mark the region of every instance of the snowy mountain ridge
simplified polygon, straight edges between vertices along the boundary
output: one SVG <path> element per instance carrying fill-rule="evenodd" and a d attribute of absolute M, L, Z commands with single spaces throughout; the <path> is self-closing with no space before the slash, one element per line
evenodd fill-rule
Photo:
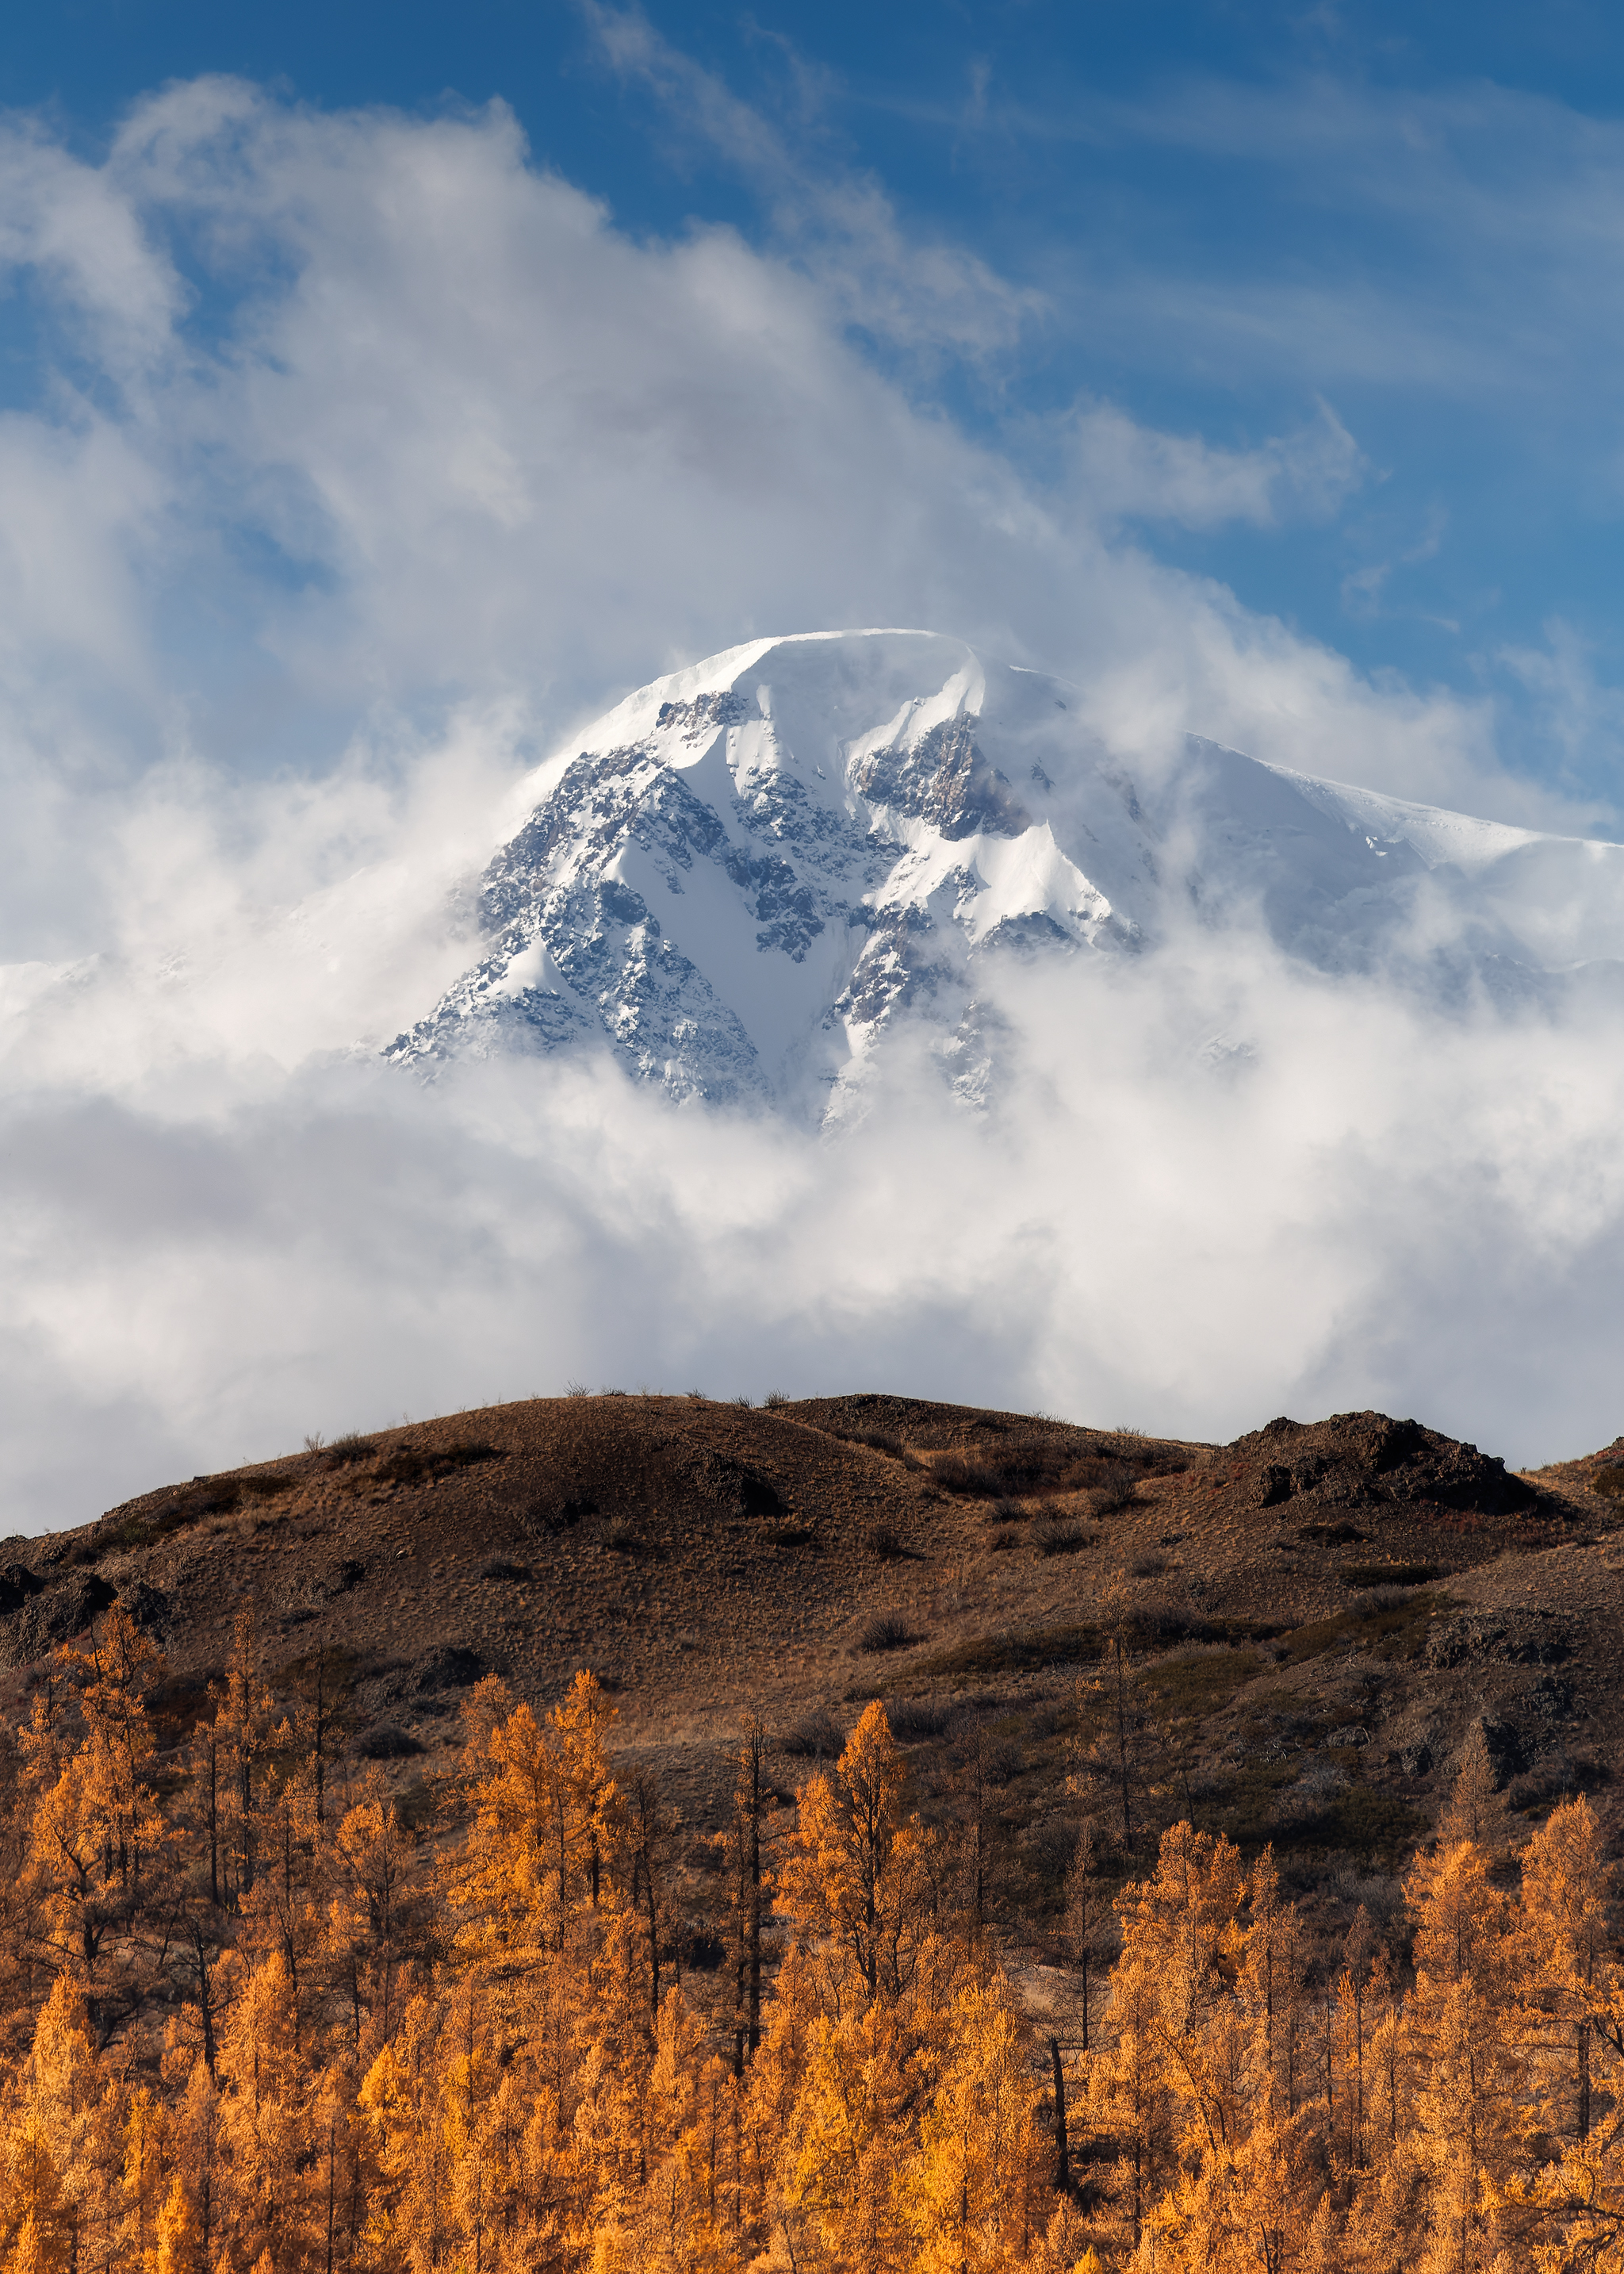
<path fill-rule="evenodd" d="M 1124 956 L 1154 945 L 1192 910 L 1211 930 L 1259 920 L 1280 948 L 1324 970 L 1386 969 L 1430 992 L 1538 1003 L 1583 971 L 1609 985 L 1624 979 L 1624 848 L 1509 827 L 1295 773 L 1192 737 L 1170 779 L 1139 783 L 1082 723 L 1065 682 L 980 658 L 961 641 L 927 632 L 878 630 L 756 640 L 656 681 L 616 705 L 536 777 L 534 808 L 486 868 L 477 897 L 485 953 L 387 1055 L 423 1067 L 461 1056 L 607 1045 L 634 1075 L 685 1097 L 826 1113 L 889 1028 L 911 1012 L 926 1015 L 961 1087 L 984 1079 L 977 990 L 996 956 Z"/>

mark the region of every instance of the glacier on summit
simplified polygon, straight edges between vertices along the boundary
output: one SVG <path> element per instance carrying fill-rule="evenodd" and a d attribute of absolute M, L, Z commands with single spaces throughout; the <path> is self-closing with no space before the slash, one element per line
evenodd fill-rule
<path fill-rule="evenodd" d="M 796 1114 L 837 1118 L 852 1081 L 886 1032 L 910 1013 L 928 1020 L 948 1073 L 965 1095 L 980 1095 L 989 1075 L 983 998 L 997 957 L 1132 956 L 1194 923 L 1209 936 L 1259 924 L 1280 949 L 1326 972 L 1381 969 L 1445 1005 L 1486 998 L 1509 1009 L 1553 1003 L 1572 987 L 1624 980 L 1624 847 L 1510 827 L 1296 773 L 1191 737 L 1171 769 L 1132 771 L 1086 723 L 1075 688 L 1035 671 L 981 659 L 960 640 L 923 631 L 874 630 L 759 639 L 658 680 L 620 702 L 531 779 L 529 816 L 488 864 L 477 892 L 484 953 L 386 1055 L 425 1068 L 459 1056 L 607 1046 L 631 1073 L 680 1099 L 773 1104 Z"/>

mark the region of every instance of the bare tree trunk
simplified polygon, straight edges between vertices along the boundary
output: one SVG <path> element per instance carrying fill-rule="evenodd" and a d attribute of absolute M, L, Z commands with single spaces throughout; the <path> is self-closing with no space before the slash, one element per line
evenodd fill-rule
<path fill-rule="evenodd" d="M 1069 2195 L 1071 2188 L 1068 2126 L 1064 2076 L 1058 2038 L 1051 2036 L 1049 2042 L 1053 2074 L 1056 2163 L 1054 2187 L 1056 2193 Z"/>

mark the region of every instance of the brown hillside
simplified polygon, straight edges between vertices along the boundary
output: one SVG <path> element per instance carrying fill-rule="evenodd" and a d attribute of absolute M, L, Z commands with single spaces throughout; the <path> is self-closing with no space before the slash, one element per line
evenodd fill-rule
<path fill-rule="evenodd" d="M 484 1670 L 502 1672 L 519 1696 L 550 1700 L 587 1664 L 615 1691 L 621 1749 L 658 1772 L 693 1833 L 716 1820 L 726 1781 L 720 1755 L 748 1705 L 775 1731 L 784 1795 L 872 1695 L 886 1697 L 928 1806 L 973 1738 L 994 1766 L 1007 1925 L 1036 1935 L 1052 1912 L 1078 1803 L 1064 1792 L 1077 1685 L 1120 1636 L 1148 1715 L 1142 1771 L 1146 1818 L 1186 1812 L 1249 1843 L 1270 1837 L 1303 1886 L 1379 1873 L 1430 1823 L 1469 1725 L 1481 1720 L 1514 1804 L 1538 1813 L 1560 1791 L 1603 1785 L 1621 1718 L 1613 1675 L 1621 1585 L 1608 1543 L 1620 1449 L 1529 1478 L 1416 1424 L 1364 1412 L 1307 1426 L 1280 1419 L 1222 1448 L 873 1394 L 751 1407 L 686 1397 L 601 1395 L 508 1404 L 378 1434 L 141 1495 L 79 1529 L 0 1547 L 0 1655 L 14 1719 L 53 1644 L 78 1635 L 119 1594 L 168 1653 L 173 1734 L 201 1709 L 240 1608 L 252 1608 L 267 1673 L 290 1691 L 320 1659 L 342 1678 L 351 1758 L 385 1760 L 402 1792 L 448 1769 L 459 1744 L 458 1698 Z"/>

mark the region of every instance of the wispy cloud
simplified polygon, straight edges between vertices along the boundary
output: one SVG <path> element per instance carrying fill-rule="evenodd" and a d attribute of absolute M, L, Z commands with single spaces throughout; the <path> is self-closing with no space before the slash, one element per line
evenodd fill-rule
<path fill-rule="evenodd" d="M 1367 466 L 1357 444 L 1328 404 L 1321 403 L 1315 423 L 1244 451 L 1210 446 L 1199 436 L 1169 434 L 1145 427 L 1109 403 L 1081 407 L 1075 415 L 1069 437 L 1077 482 L 1094 511 L 1103 516 L 1169 521 L 1192 529 L 1209 529 L 1235 520 L 1269 528 L 1293 518 L 1320 519 L 1332 515 L 1365 477 Z"/>
<path fill-rule="evenodd" d="M 641 84 L 658 104 L 668 138 L 703 147 L 710 160 L 747 182 L 767 204 L 779 245 L 821 283 L 847 320 L 891 347 L 915 353 L 940 349 L 978 360 L 1007 351 L 1044 312 L 1044 297 L 1032 286 L 1004 278 L 974 252 L 936 234 L 903 227 L 890 195 L 874 174 L 855 166 L 819 115 L 822 104 L 804 99 L 794 135 L 731 92 L 725 81 L 669 42 L 642 11 L 584 0 L 584 11 L 613 69 Z M 804 98 L 812 94 L 804 61 L 783 41 Z"/>

